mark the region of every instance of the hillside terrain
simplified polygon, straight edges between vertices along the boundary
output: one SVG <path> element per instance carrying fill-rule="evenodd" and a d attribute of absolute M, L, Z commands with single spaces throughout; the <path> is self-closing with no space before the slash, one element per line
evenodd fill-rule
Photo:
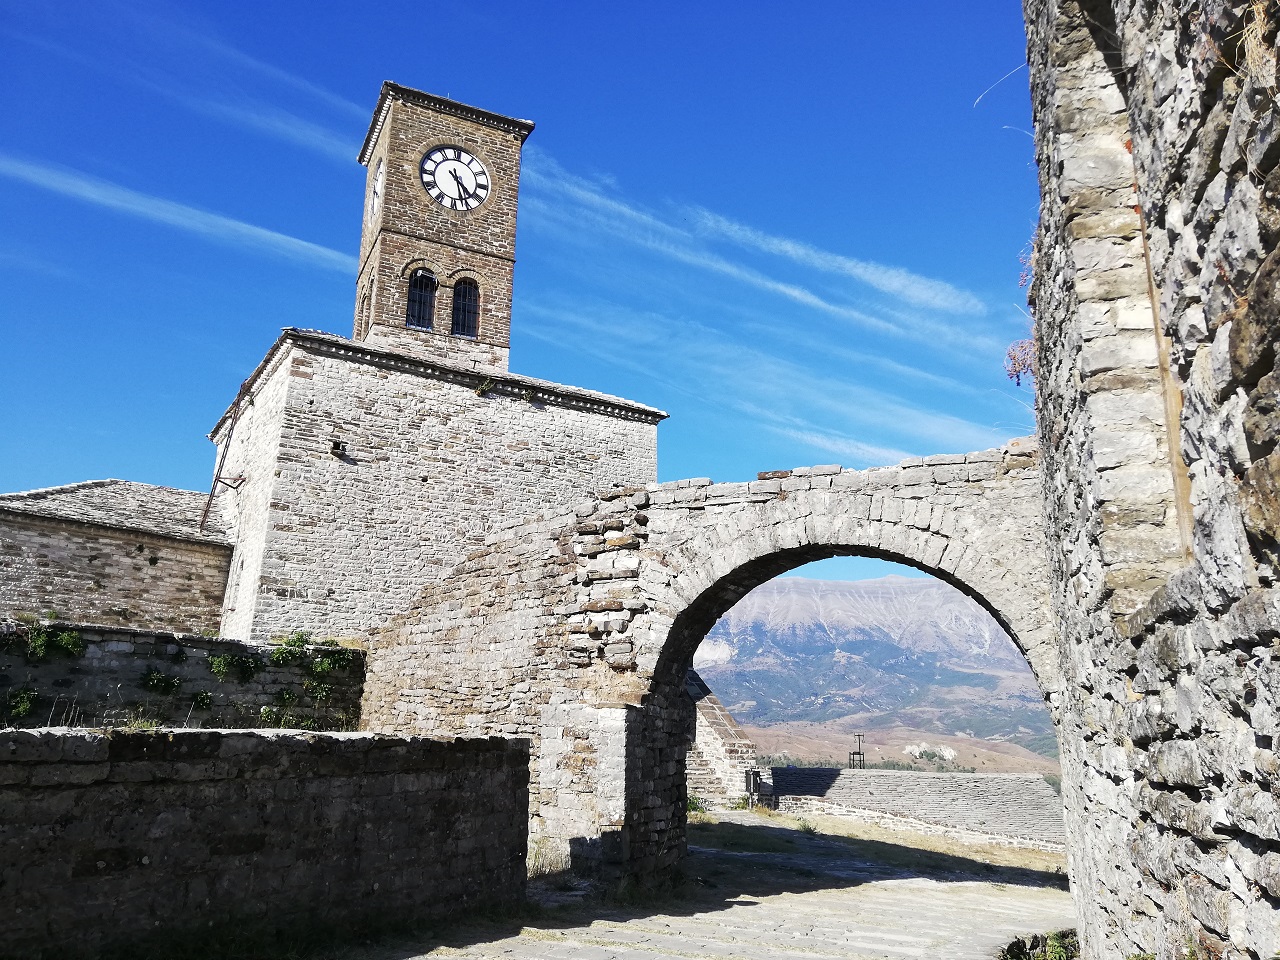
<path fill-rule="evenodd" d="M 928 768 L 940 755 L 952 766 L 991 770 L 1051 770 L 1056 767 L 1056 743 L 1048 713 L 1027 662 L 1006 633 L 978 603 L 937 579 L 889 576 L 875 580 L 837 582 L 784 577 L 766 583 L 742 599 L 713 627 L 695 655 L 695 668 L 764 753 L 786 753 L 795 758 L 846 758 L 855 731 L 866 733 L 868 762 L 891 760 Z"/>

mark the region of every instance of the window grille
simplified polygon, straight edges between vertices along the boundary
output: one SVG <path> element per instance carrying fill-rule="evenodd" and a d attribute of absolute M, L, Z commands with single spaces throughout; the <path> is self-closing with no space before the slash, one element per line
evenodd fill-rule
<path fill-rule="evenodd" d="M 451 333 L 456 336 L 471 337 L 478 337 L 480 289 L 474 280 L 462 279 L 454 285 Z"/>
<path fill-rule="evenodd" d="M 418 268 L 411 276 L 409 287 L 406 315 L 406 327 L 425 330 L 432 330 L 435 294 L 437 287 L 437 281 L 430 271 Z"/>

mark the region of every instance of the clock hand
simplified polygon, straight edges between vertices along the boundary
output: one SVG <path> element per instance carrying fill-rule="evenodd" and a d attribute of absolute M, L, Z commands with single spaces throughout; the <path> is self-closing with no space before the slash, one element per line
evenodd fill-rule
<path fill-rule="evenodd" d="M 459 189 L 460 193 L 459 199 L 467 199 L 470 195 L 471 191 L 468 189 L 459 176 L 457 171 L 451 168 L 450 173 Z"/>

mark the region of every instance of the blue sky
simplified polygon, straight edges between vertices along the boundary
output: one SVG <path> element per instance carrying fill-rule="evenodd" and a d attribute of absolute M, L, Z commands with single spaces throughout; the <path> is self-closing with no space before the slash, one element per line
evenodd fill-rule
<path fill-rule="evenodd" d="M 513 370 L 649 402 L 673 414 L 660 428 L 660 479 L 702 475 L 725 481 L 801 464 L 875 465 L 914 455 L 982 448 L 1031 431 L 1030 395 L 1002 375 L 1003 348 L 1028 330 L 1018 257 L 1032 234 L 1037 204 L 1020 8 L 1015 1 L 899 5 L 851 3 L 474 3 L 455 10 L 397 2 L 372 5 L 76 0 L 54 5 L 0 0 L 0 223 L 0 316 L 6 345 L 0 491 L 112 476 L 197 489 L 208 486 L 214 449 L 204 435 L 284 325 L 350 334 L 364 179 L 356 154 L 383 78 L 533 121 L 522 184 L 513 326 Z"/>

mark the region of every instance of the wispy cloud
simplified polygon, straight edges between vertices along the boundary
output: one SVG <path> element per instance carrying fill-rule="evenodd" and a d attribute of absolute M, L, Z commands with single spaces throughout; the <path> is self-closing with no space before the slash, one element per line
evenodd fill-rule
<path fill-rule="evenodd" d="M 909 403 L 888 392 L 787 359 L 731 338 L 703 324 L 601 304 L 591 311 L 546 304 L 525 305 L 524 310 L 539 320 L 523 328 L 534 336 L 637 372 L 676 391 L 744 416 L 762 427 L 827 452 L 849 457 L 859 465 L 894 463 L 909 455 L 900 447 L 867 437 L 888 437 L 927 449 L 978 449 L 1000 444 L 1007 436 L 984 425 Z M 681 344 L 678 351 L 669 350 L 673 342 Z"/>
<path fill-rule="evenodd" d="M 217 214 L 149 195 L 79 172 L 49 165 L 31 162 L 0 154 L 0 175 L 88 203 L 173 227 L 197 235 L 241 248 L 273 254 L 325 269 L 354 274 L 357 265 L 355 257 L 326 247 Z"/>
<path fill-rule="evenodd" d="M 132 57 L 122 51 L 114 61 L 90 55 L 44 37 L 8 30 L 1 32 L 17 40 L 115 80 L 138 87 L 196 113 L 230 123 L 309 150 L 347 165 L 354 161 L 359 148 L 358 128 L 349 121 L 341 125 L 354 133 L 345 133 L 244 92 L 244 85 L 235 83 L 228 75 L 227 64 L 259 74 L 275 84 L 302 90 L 345 114 L 367 118 L 368 111 L 305 80 L 251 58 L 223 44 L 193 34 L 181 28 L 148 22 L 145 31 L 170 41 L 166 48 L 171 53 L 176 49 L 214 62 L 205 64 L 208 82 L 192 83 L 188 71 L 181 74 L 162 68 L 158 59 L 144 56 Z"/>
<path fill-rule="evenodd" d="M 356 120 L 368 121 L 370 109 L 338 95 L 311 81 L 271 64 L 259 60 L 215 39 L 169 24 L 168 28 L 188 40 L 194 45 L 202 46 L 225 62 L 236 65 L 265 78 L 303 93 Z"/>
<path fill-rule="evenodd" d="M 812 268 L 853 278 L 879 291 L 916 306 L 958 314 L 981 314 L 986 312 L 986 305 L 973 294 L 945 282 L 923 276 L 905 269 L 852 258 L 822 250 L 800 241 L 771 235 L 697 207 L 689 212 L 701 233 L 725 239 L 744 247 L 783 257 Z"/>
<path fill-rule="evenodd" d="M 606 184 L 572 174 L 544 152 L 529 147 L 524 168 L 525 183 L 532 189 L 522 199 L 523 212 L 540 226 L 581 242 L 591 244 L 593 235 L 604 234 L 691 267 L 723 276 L 872 332 L 967 352 L 994 349 L 997 345 L 981 332 L 957 328 L 954 324 L 903 311 L 881 315 L 832 300 L 793 280 L 780 280 L 753 267 L 724 256 L 708 248 L 704 237 L 611 195 Z M 865 264 L 860 281 L 870 284 L 872 278 L 881 292 L 890 287 L 909 307 L 918 305 L 902 296 L 899 288 L 918 287 L 917 299 L 945 301 L 955 310 L 965 306 L 968 295 L 946 284 L 880 265 Z M 853 277 L 850 260 L 807 247 L 813 258 L 830 258 L 841 266 L 835 272 Z M 789 243 L 742 227 L 744 231 L 780 244 Z M 700 216 L 716 217 L 703 210 Z M 982 303 L 972 298 L 979 310 Z"/>
<path fill-rule="evenodd" d="M 177 94 L 171 91 L 159 91 L 178 100 L 193 111 L 234 123 L 348 164 L 354 163 L 360 144 L 320 124 L 314 123 L 282 109 L 250 100 L 239 103 Z"/>
<path fill-rule="evenodd" d="M 368 120 L 368 109 L 306 78 L 272 63 L 265 62 L 227 43 L 216 36 L 216 24 L 195 22 L 188 11 L 179 19 L 170 12 L 172 8 L 158 8 L 151 4 L 140 4 L 134 0 L 98 0 L 108 21 L 113 23 L 128 22 L 130 36 L 139 38 L 152 49 L 177 56 L 189 67 L 193 59 L 200 59 L 216 78 L 225 82 L 234 74 L 248 75 L 273 85 L 300 93 L 327 108 L 346 115 L 355 120 Z"/>
<path fill-rule="evenodd" d="M 771 426 L 768 429 L 817 449 L 826 451 L 841 457 L 848 458 L 852 463 L 861 464 L 889 465 L 907 459 L 910 455 L 904 451 L 867 444 L 850 438 L 831 435 L 814 430 L 801 430 L 783 427 Z"/>

